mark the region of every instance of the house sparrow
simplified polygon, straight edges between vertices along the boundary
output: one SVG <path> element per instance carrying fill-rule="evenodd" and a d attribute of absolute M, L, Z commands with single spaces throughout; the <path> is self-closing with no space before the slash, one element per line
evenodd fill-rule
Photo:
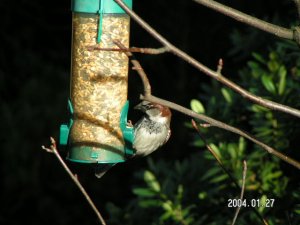
<path fill-rule="evenodd" d="M 147 101 L 143 101 L 133 108 L 140 110 L 146 114 L 134 125 L 134 136 L 133 147 L 136 151 L 134 157 L 142 157 L 146 156 L 150 154 L 166 143 L 170 137 L 171 133 L 170 127 L 171 117 L 171 112 L 169 108 L 165 106 L 156 103 L 152 103 Z M 107 164 L 101 165 L 97 165 L 95 173 L 96 177 L 101 178 L 114 164 Z"/>
<path fill-rule="evenodd" d="M 171 112 L 169 108 L 159 104 L 151 103 L 147 101 L 143 101 L 134 108 L 140 110 L 146 114 L 134 125 L 134 138 L 133 147 L 136 151 L 136 156 L 142 156 L 140 157 L 146 156 L 150 154 L 161 146 L 167 142 L 171 134 L 170 126 L 171 116 Z"/>

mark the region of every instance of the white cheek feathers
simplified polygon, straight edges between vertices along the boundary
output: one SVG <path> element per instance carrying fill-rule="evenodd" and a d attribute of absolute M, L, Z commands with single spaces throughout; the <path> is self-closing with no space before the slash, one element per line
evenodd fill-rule
<path fill-rule="evenodd" d="M 159 148 L 161 146 L 167 141 L 170 135 L 170 131 L 168 118 L 167 117 L 163 117 L 156 115 L 158 116 L 145 116 L 134 125 L 134 137 L 133 148 L 136 149 L 136 154 L 142 156 L 148 155 Z"/>

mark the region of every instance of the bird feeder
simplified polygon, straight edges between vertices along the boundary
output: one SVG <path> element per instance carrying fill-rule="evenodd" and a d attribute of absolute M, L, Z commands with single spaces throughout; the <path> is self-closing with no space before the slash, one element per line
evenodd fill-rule
<path fill-rule="evenodd" d="M 129 149 L 133 139 L 133 129 L 127 126 L 127 114 L 129 105 L 127 100 L 128 80 L 128 59 L 126 55 L 119 52 L 107 51 L 101 51 L 90 50 L 94 47 L 101 48 L 116 48 L 114 41 L 118 41 L 126 47 L 129 47 L 129 39 L 130 17 L 112 0 L 72 0 L 72 50 L 71 69 L 69 111 L 71 116 L 69 124 L 62 125 L 60 131 L 60 143 L 64 145 L 68 145 L 69 151 L 67 158 L 73 162 L 88 163 L 117 163 L 125 161 L 127 156 L 133 155 L 133 150 Z M 132 4 L 132 0 L 124 0 L 124 3 L 131 8 Z"/>

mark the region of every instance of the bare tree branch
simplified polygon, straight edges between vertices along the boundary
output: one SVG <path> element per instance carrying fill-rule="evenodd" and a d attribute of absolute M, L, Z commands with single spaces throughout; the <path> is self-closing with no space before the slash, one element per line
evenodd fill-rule
<path fill-rule="evenodd" d="M 228 87 L 232 89 L 241 95 L 245 98 L 270 109 L 280 111 L 300 118 L 300 110 L 287 106 L 265 99 L 264 99 L 249 92 L 244 89 L 220 74 L 218 71 L 214 71 L 199 62 L 195 59 L 190 56 L 189 55 L 172 44 L 165 38 L 161 35 L 142 19 L 134 12 L 125 5 L 122 0 L 113 0 L 121 6 L 125 12 L 129 15 L 144 29 L 149 33 L 163 45 L 166 49 L 172 53 L 190 64 L 207 75 L 217 80 Z"/>
<path fill-rule="evenodd" d="M 207 7 L 216 11 L 232 18 L 238 21 L 249 25 L 270 33 L 276 36 L 287 39 L 291 40 L 295 39 L 293 37 L 293 31 L 289 29 L 272 24 L 256 18 L 232 8 L 212 0 L 193 0 L 196 2 Z"/>
<path fill-rule="evenodd" d="M 205 145 L 208 150 L 213 156 L 217 161 L 219 165 L 222 169 L 228 176 L 230 179 L 235 185 L 239 190 L 240 188 L 238 184 L 234 178 L 228 170 L 226 169 L 218 155 L 215 152 L 210 146 L 207 142 L 205 137 L 204 136 L 200 131 L 200 130 L 197 125 L 194 119 L 193 120 L 192 118 L 191 123 L 193 127 L 197 132 L 199 136 L 203 141 Z"/>
<path fill-rule="evenodd" d="M 246 178 L 247 168 L 247 164 L 245 160 L 243 162 L 243 169 L 242 184 L 241 192 L 240 197 L 241 202 L 243 201 L 244 195 L 245 186 Z M 237 217 L 242 206 L 240 204 L 236 210 L 233 220 L 231 225 L 234 225 L 236 221 Z"/>
<path fill-rule="evenodd" d="M 54 138 L 50 137 L 51 144 L 50 148 L 48 148 L 44 146 L 42 146 L 42 149 L 46 150 L 47 152 L 55 154 L 55 155 L 63 167 L 69 175 L 73 181 L 77 186 L 86 199 L 88 203 L 96 214 L 99 220 L 102 225 L 106 225 L 106 224 L 101 214 L 84 188 L 79 181 L 76 175 L 73 174 L 64 161 L 61 157 L 57 149 L 56 142 Z"/>
<path fill-rule="evenodd" d="M 261 147 L 269 153 L 274 155 L 286 162 L 294 166 L 300 170 L 300 162 L 297 161 L 283 154 L 271 147 L 264 143 L 260 141 L 252 135 L 240 129 L 234 127 L 222 122 L 209 117 L 202 114 L 199 114 L 193 111 L 175 103 L 156 97 L 151 94 L 151 86 L 145 72 L 140 64 L 137 60 L 131 60 L 143 83 L 144 89 L 144 95 L 139 96 L 141 99 L 156 103 L 163 105 L 194 118 L 201 120 L 213 126 L 226 130 L 244 137 L 249 140 L 255 143 Z M 126 50 L 125 46 L 119 42 L 115 42 L 121 49 Z M 124 52 L 127 56 L 131 56 L 133 54 Z"/>
<path fill-rule="evenodd" d="M 187 115 L 194 118 L 201 120 L 212 125 L 213 126 L 226 130 L 244 137 L 249 140 L 255 143 L 261 147 L 269 153 L 274 155 L 284 161 L 291 165 L 292 165 L 297 168 L 300 169 L 300 162 L 297 161 L 279 152 L 273 148 L 260 141 L 252 135 L 242 130 L 229 125 L 222 122 L 209 117 L 202 114 L 198 114 L 193 111 L 186 108 L 175 103 L 150 95 L 151 96 L 142 96 L 142 99 L 152 102 L 164 105 L 177 111 Z"/>

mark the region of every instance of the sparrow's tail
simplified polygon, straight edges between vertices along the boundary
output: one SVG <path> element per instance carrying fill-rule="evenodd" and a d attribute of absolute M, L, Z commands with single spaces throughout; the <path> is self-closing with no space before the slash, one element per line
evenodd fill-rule
<path fill-rule="evenodd" d="M 95 168 L 95 175 L 97 178 L 101 178 L 109 169 L 115 165 L 115 163 L 100 163 L 96 165 Z"/>

